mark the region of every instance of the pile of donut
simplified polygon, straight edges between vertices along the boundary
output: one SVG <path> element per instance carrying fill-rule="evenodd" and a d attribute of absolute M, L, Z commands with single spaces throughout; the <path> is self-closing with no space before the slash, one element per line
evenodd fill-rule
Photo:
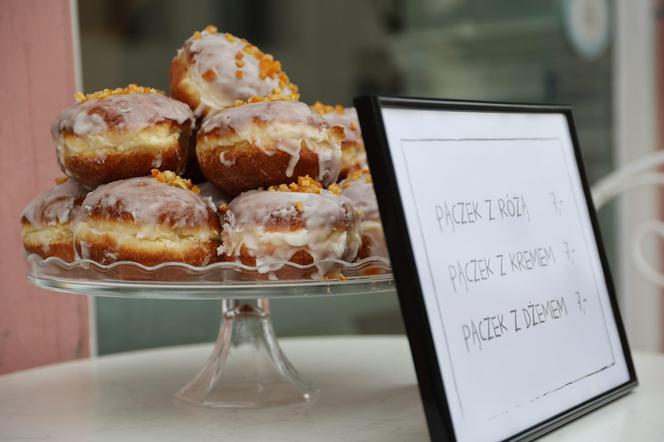
<path fill-rule="evenodd" d="M 21 218 L 24 249 L 45 258 L 55 256 L 69 262 L 83 258 L 105 265 L 120 261 L 132 261 L 148 266 L 174 261 L 202 267 L 219 261 L 235 262 L 256 268 L 259 275 L 280 278 L 327 277 L 331 260 L 353 261 L 371 256 L 387 256 L 383 232 L 355 109 L 317 103 L 311 106 L 299 101 L 298 89 L 283 71 L 280 62 L 248 42 L 210 26 L 186 40 L 170 63 L 171 98 L 157 90 L 136 85 L 88 94 L 76 93 L 77 102 L 57 116 L 52 126 L 58 164 L 65 176 L 56 180 L 56 186 L 30 201 Z M 305 272 L 283 264 L 289 261 L 313 269 Z"/>

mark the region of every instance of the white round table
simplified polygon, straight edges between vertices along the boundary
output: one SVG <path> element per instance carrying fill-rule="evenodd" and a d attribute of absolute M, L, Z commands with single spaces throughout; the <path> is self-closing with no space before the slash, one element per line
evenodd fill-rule
<path fill-rule="evenodd" d="M 428 436 L 407 341 L 404 337 L 334 337 L 283 339 L 282 345 L 292 361 L 309 377 L 321 386 L 320 396 L 314 404 L 258 409 L 205 409 L 184 405 L 172 399 L 173 392 L 194 375 L 210 353 L 211 344 L 174 347 L 121 354 L 61 364 L 0 376 L 0 440 L 118 441 L 123 440 L 342 441 L 427 441 Z M 641 385 L 637 391 L 547 436 L 546 440 L 584 441 L 589 440 L 662 440 L 664 428 L 664 356 L 636 353 L 635 358 Z"/>

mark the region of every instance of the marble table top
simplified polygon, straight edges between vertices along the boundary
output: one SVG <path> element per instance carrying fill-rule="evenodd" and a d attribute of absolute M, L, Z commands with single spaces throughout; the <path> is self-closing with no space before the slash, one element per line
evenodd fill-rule
<path fill-rule="evenodd" d="M 315 441 L 428 441 L 428 435 L 406 337 L 388 337 L 328 337 L 285 339 L 280 342 L 293 364 L 304 374 L 319 384 L 321 391 L 316 403 L 254 410 L 222 409 L 205 409 L 181 404 L 173 399 L 172 394 L 197 373 L 206 360 L 212 348 L 211 344 L 174 347 L 120 354 L 33 369 L 0 377 L 0 440 L 113 441 L 148 440 Z M 636 353 L 635 360 L 641 385 L 637 391 L 545 437 L 552 441 L 621 440 L 661 440 L 664 435 L 664 356 Z"/>

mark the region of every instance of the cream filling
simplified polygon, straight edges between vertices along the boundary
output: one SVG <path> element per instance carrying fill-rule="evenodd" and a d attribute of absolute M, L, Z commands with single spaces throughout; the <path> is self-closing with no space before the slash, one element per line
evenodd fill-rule
<path fill-rule="evenodd" d="M 304 249 L 312 256 L 319 276 L 323 276 L 334 264 L 322 261 L 332 259 L 345 259 L 356 256 L 357 250 L 357 241 L 350 240 L 348 232 L 344 231 L 336 231 L 330 228 L 312 229 L 303 228 L 293 231 L 266 231 L 263 227 L 251 228 L 232 228 L 226 225 L 222 234 L 222 245 L 218 249 L 218 255 L 224 254 L 237 257 L 244 246 L 248 254 L 256 259 L 256 267 L 261 274 L 278 270 L 299 251 Z"/>
<path fill-rule="evenodd" d="M 382 235 L 383 234 L 383 230 L 382 223 L 379 221 L 375 221 L 367 220 L 361 222 L 361 230 L 363 234 L 372 233 L 378 233 Z"/>
<path fill-rule="evenodd" d="M 148 149 L 154 152 L 159 152 L 179 143 L 180 131 L 169 127 L 152 127 L 141 131 L 128 133 L 122 132 L 105 132 L 89 135 L 58 134 L 55 140 L 56 146 L 57 158 L 61 166 L 65 164 L 65 156 L 86 156 L 94 158 L 96 162 L 103 164 L 109 155 L 130 151 L 137 148 Z"/>
<path fill-rule="evenodd" d="M 38 229 L 30 225 L 23 225 L 22 234 L 24 244 L 34 247 L 40 247 L 44 253 L 48 253 L 50 249 L 50 245 L 55 243 L 70 242 L 72 241 L 72 237 L 71 226 L 68 224 L 57 224 L 42 229 Z"/>
<path fill-rule="evenodd" d="M 176 250 L 185 249 L 195 244 L 204 244 L 218 238 L 217 232 L 206 228 L 192 229 L 172 229 L 162 226 L 139 226 L 134 224 L 120 223 L 101 223 L 81 221 L 76 226 L 74 230 L 74 242 L 78 243 L 81 249 L 80 258 L 90 259 L 88 248 L 89 242 L 101 237 L 108 236 L 112 239 L 116 248 L 120 249 L 127 246 L 144 250 L 157 249 L 165 249 Z"/>

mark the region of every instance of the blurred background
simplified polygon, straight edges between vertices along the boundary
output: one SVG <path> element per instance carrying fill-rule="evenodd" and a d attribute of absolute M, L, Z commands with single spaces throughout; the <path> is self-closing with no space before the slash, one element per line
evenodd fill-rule
<path fill-rule="evenodd" d="M 512 0 L 497 2 L 481 0 L 440 0 L 328 1 L 278 0 L 239 1 L 199 0 L 191 2 L 146 0 L 88 0 L 79 2 L 79 19 L 83 86 L 86 92 L 121 86 L 133 82 L 169 91 L 168 66 L 177 49 L 193 32 L 213 23 L 222 31 L 244 37 L 281 61 L 290 78 L 300 86 L 303 101 L 351 105 L 354 96 L 369 92 L 386 94 L 526 102 L 560 102 L 573 104 L 591 179 L 602 176 L 613 168 L 611 23 L 612 7 L 608 2 L 591 1 L 590 11 L 571 12 L 569 2 L 546 0 Z M 98 298 L 96 304 L 98 350 L 101 354 L 145 347 L 214 339 L 219 319 L 216 303 L 106 299 Z M 275 328 L 280 336 L 326 334 L 399 333 L 403 330 L 396 296 L 369 295 L 345 298 L 314 298 L 273 302 Z M 593 47 L 587 48 L 575 41 L 572 20 L 592 20 Z M 614 215 L 610 207 L 601 216 L 610 250 L 614 248 Z M 577 18 L 571 14 L 591 14 Z"/>
<path fill-rule="evenodd" d="M 350 105 L 354 96 L 365 93 L 541 103 L 568 103 L 573 107 L 588 172 L 592 183 L 627 161 L 655 151 L 661 145 L 658 127 L 662 127 L 664 60 L 663 2 L 659 0 L 387 0 L 252 0 L 160 0 L 59 0 L 51 13 L 71 16 L 74 63 L 78 86 L 87 92 L 135 83 L 169 91 L 168 70 L 171 59 L 187 37 L 209 24 L 247 39 L 280 60 L 289 77 L 300 86 L 303 101 Z M 156 301 L 99 298 L 90 301 L 92 340 L 102 354 L 159 346 L 214 340 L 219 324 L 219 306 L 216 302 Z M 640 220 L 660 216 L 660 195 L 653 190 L 612 203 L 600 211 L 601 226 L 621 298 L 620 302 L 633 347 L 662 351 L 664 314 L 659 289 L 636 274 L 630 258 L 631 233 Z M 272 303 L 275 327 L 279 336 L 404 333 L 396 297 L 387 295 L 360 296 L 277 300 Z M 0 32 L 15 36 L 6 25 L 10 4 L 39 4 L 33 0 L 23 2 L 0 0 Z M 658 245 L 653 240 L 649 257 L 656 268 L 660 266 Z M 13 224 L 17 220 L 16 212 L 6 214 Z"/>

